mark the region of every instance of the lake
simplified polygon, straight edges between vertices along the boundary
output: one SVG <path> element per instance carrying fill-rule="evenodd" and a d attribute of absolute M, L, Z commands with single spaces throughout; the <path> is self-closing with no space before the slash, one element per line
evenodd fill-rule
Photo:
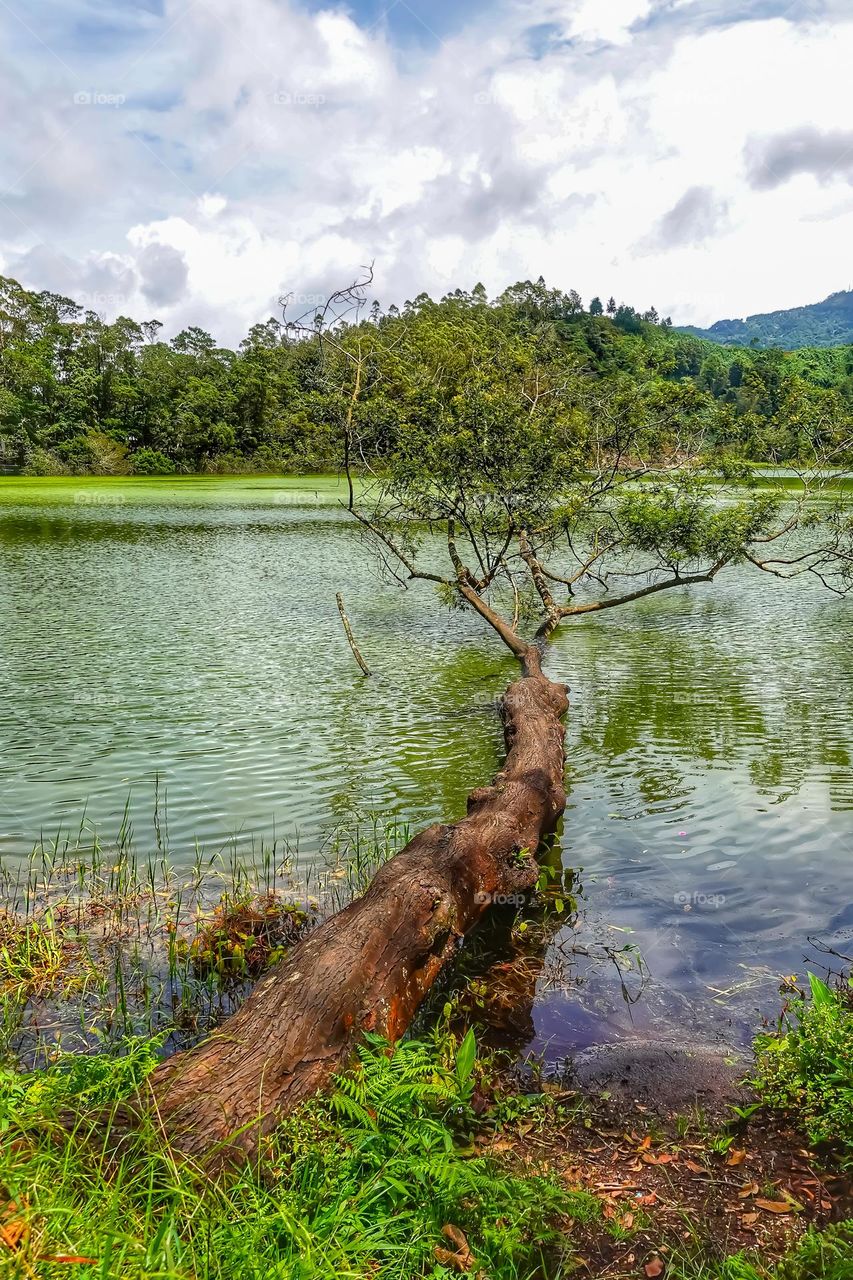
<path fill-rule="evenodd" d="M 83 815 L 107 837 L 117 834 L 127 802 L 138 845 L 152 844 L 155 791 L 176 864 L 226 847 L 275 838 L 297 843 L 305 866 L 320 858 L 331 829 L 354 813 L 375 813 L 416 826 L 463 813 L 466 793 L 496 771 L 503 741 L 494 705 L 515 666 L 476 617 L 444 612 L 426 583 L 405 591 L 378 579 L 375 562 L 331 477 L 210 479 L 0 479 L 0 640 L 3 698 L 0 714 L 0 856 L 7 867 L 25 858 L 39 837 L 77 829 Z M 530 1048 L 554 1062 L 576 1048 L 603 1041 L 679 1033 L 738 1044 L 778 1008 L 779 977 L 818 962 L 820 944 L 853 951 L 853 606 L 806 581 L 785 585 L 752 570 L 735 570 L 711 585 L 669 593 L 566 625 L 550 647 L 546 670 L 571 685 L 563 862 L 583 869 L 579 924 L 556 931 L 538 990 Z M 341 590 L 360 646 L 375 674 L 363 680 L 347 646 L 334 600 Z M 618 948 L 636 947 L 649 976 L 619 970 Z"/>

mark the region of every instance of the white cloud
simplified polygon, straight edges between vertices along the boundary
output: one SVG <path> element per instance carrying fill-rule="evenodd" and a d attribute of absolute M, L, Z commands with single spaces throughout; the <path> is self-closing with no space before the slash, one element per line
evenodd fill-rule
<path fill-rule="evenodd" d="M 25 282 L 31 288 L 42 289 L 68 297 L 86 309 L 109 318 L 129 310 L 129 305 L 137 297 L 138 281 L 135 263 L 130 255 L 90 252 L 77 259 L 39 243 L 19 254 L 6 259 L 4 267 L 6 273 Z"/>
<path fill-rule="evenodd" d="M 588 40 L 599 40 L 616 43 L 626 43 L 630 38 L 630 29 L 632 25 L 648 15 L 651 7 L 650 0 L 584 0 L 570 18 L 570 30 L 572 35 Z"/>
<path fill-rule="evenodd" d="M 188 266 L 184 254 L 173 246 L 156 242 L 147 243 L 138 256 L 137 262 L 141 278 L 141 291 L 147 301 L 154 305 L 172 305 L 180 301 L 185 294 L 188 280 Z"/>
<path fill-rule="evenodd" d="M 350 279 L 361 264 L 376 259 L 376 292 L 386 303 L 482 280 L 490 290 L 542 273 L 555 284 L 673 311 L 679 320 L 700 322 L 815 299 L 847 283 L 851 212 L 837 186 L 799 172 L 762 187 L 749 172 L 757 136 L 773 155 L 773 137 L 836 136 L 853 128 L 846 81 L 853 48 L 853 24 L 840 10 L 799 26 L 796 3 L 783 16 L 767 16 L 772 0 L 744 0 L 753 20 L 720 24 L 719 7 L 697 0 L 677 6 L 657 0 L 504 0 L 432 51 L 403 63 L 381 30 L 366 31 L 338 7 L 311 15 L 287 0 L 208 0 L 201 6 L 166 0 L 163 18 L 146 22 L 120 56 L 58 46 L 54 58 L 37 45 L 9 49 L 0 103 L 18 126 L 0 138 L 0 157 L 13 181 L 0 195 L 0 261 L 28 284 L 97 292 L 88 282 L 106 262 L 127 295 L 119 310 L 145 318 L 154 306 L 169 331 L 189 322 L 208 323 L 221 341 L 235 342 L 289 290 L 313 293 Z M 80 87 L 125 98 L 113 108 L 72 102 Z"/>

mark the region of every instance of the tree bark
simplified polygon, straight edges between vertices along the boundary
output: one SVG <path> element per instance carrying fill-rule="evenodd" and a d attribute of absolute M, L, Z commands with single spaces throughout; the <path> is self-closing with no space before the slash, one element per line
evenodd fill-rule
<path fill-rule="evenodd" d="M 535 855 L 543 836 L 554 829 L 565 807 L 563 717 L 568 707 L 566 688 L 542 675 L 539 651 L 531 647 L 523 656 L 523 675 L 508 687 L 502 705 L 507 753 L 505 764 L 491 785 L 469 795 L 466 816 L 453 824 L 430 826 L 380 869 L 363 896 L 325 922 L 261 980 L 243 1007 L 204 1043 L 167 1061 L 149 1077 L 154 1105 L 167 1132 L 179 1148 L 194 1156 L 210 1153 L 216 1162 L 255 1157 L 280 1117 L 324 1086 L 331 1074 L 346 1067 L 356 1037 L 364 1030 L 377 1032 L 394 1042 L 404 1033 L 420 1003 L 464 937 L 498 897 L 529 892 L 539 876 Z"/>

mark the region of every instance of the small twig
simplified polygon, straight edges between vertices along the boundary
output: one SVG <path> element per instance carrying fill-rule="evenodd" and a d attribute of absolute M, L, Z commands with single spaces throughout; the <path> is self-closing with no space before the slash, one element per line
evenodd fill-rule
<path fill-rule="evenodd" d="M 358 665 L 365 676 L 370 676 L 371 673 L 355 641 L 350 623 L 346 613 L 341 593 L 337 593 L 336 598 L 337 603 L 347 640 Z"/>

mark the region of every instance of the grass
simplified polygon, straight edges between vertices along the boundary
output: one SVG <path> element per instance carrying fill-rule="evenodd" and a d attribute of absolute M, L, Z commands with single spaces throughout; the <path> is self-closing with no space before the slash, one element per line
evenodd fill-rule
<path fill-rule="evenodd" d="M 851 1280 L 853 1276 L 853 1220 L 830 1226 L 823 1232 L 810 1230 L 784 1259 L 776 1265 L 766 1266 L 759 1258 L 741 1253 L 710 1264 L 706 1258 L 673 1259 L 666 1272 L 667 1280 Z"/>
<path fill-rule="evenodd" d="M 338 1078 L 331 1095 L 313 1100 L 285 1122 L 271 1139 L 258 1165 L 214 1177 L 172 1152 L 152 1109 L 135 1106 L 161 1047 L 148 1040 L 127 1040 L 115 1054 L 62 1054 L 49 1069 L 25 1073 L 0 1069 L 0 1275 L 45 1280 L 84 1274 L 104 1280 L 267 1280 L 413 1280 L 466 1274 L 498 1280 L 530 1280 L 589 1275 L 579 1257 L 595 1232 L 621 1241 L 637 1232 L 636 1257 L 646 1259 L 649 1222 L 639 1212 L 629 1227 L 591 1192 L 570 1190 L 557 1174 L 518 1171 L 519 1160 L 490 1154 L 491 1141 L 507 1110 L 502 1097 L 483 1116 L 481 1099 L 494 1096 L 489 1062 L 480 1060 L 470 1031 L 461 1041 L 446 1029 L 391 1049 L 377 1037 L 367 1038 L 351 1071 Z M 713 1244 L 681 1254 L 665 1250 L 664 1280 L 851 1280 L 853 1276 L 853 1222 L 806 1234 L 785 1260 L 772 1266 L 753 1253 L 718 1258 Z M 130 1104 L 144 1118 L 129 1127 L 123 1109 Z M 549 1125 L 547 1094 L 534 1121 Z"/>
<path fill-rule="evenodd" d="M 369 815 L 350 815 L 327 837 L 322 865 L 300 866 L 299 848 L 283 842 L 267 845 L 235 840 L 212 852 L 197 846 L 190 866 L 175 867 L 169 851 L 167 813 L 156 804 L 150 849 L 140 854 L 126 814 L 117 837 L 106 844 L 83 819 L 76 832 L 41 841 L 27 860 L 0 860 L 0 1010 L 0 1060 L 21 1061 L 30 1066 L 48 1065 L 61 1050 L 92 1051 L 138 1036 L 161 1037 L 165 1053 L 191 1044 L 237 1007 L 261 971 L 280 958 L 313 922 L 345 905 L 363 890 L 376 868 L 407 841 L 407 828 Z"/>
<path fill-rule="evenodd" d="M 166 829 L 157 815 L 151 855 L 139 858 L 127 823 L 108 847 L 83 822 L 76 837 L 41 844 L 15 874 L 0 868 L 7 911 L 0 914 L 0 1275 L 45 1280 L 82 1274 L 106 1280 L 225 1280 L 225 1276 L 397 1280 L 465 1274 L 510 1280 L 586 1275 L 577 1257 L 592 1237 L 613 1242 L 626 1230 L 605 1201 L 536 1166 L 525 1167 L 525 1132 L 557 1120 L 547 1093 L 537 1097 L 493 1090 L 491 1061 L 478 1060 L 473 1035 L 455 1039 L 449 1027 L 496 997 L 489 990 L 462 1008 L 451 990 L 443 989 L 418 1024 L 419 1036 L 392 1050 L 375 1038 L 364 1043 L 354 1069 L 280 1128 L 257 1167 L 216 1179 L 173 1153 L 152 1109 L 134 1105 L 147 1075 L 164 1054 L 196 1040 L 239 1003 L 259 972 L 277 959 L 314 917 L 338 909 L 363 889 L 377 867 L 407 841 L 407 830 L 371 817 L 342 825 L 328 840 L 325 869 L 309 885 L 298 869 L 298 850 L 282 847 L 201 851 L 182 873 L 171 866 Z M 853 1014 L 848 991 L 811 980 L 811 999 L 795 991 L 774 1034 L 759 1038 L 756 1079 L 764 1102 L 804 1120 L 812 1142 L 833 1138 L 842 1164 L 851 1160 Z M 786 1261 L 775 1266 L 745 1253 L 724 1259 L 718 1240 L 666 1254 L 665 1280 L 853 1280 L 853 1223 L 808 1233 Z M 629 1249 L 649 1244 L 638 1213 L 630 1213 Z M 570 886 L 540 886 L 547 912 L 554 893 L 574 911 Z M 559 1122 L 583 1127 L 582 1101 Z M 502 1127 L 516 1138 L 484 1146 Z"/>
<path fill-rule="evenodd" d="M 481 1071 L 471 1035 L 460 1044 L 447 1033 L 428 1042 L 408 1041 L 392 1052 L 376 1038 L 362 1047 L 357 1067 L 329 1097 L 307 1105 L 281 1128 L 266 1154 L 263 1167 L 214 1180 L 195 1167 L 176 1160 L 152 1121 L 131 1135 L 91 1127 L 91 1108 L 132 1096 L 158 1058 L 148 1043 L 130 1042 L 120 1058 L 65 1056 L 45 1072 L 0 1076 L 0 1125 L 3 1131 L 0 1177 L 5 1201 L 4 1238 L 18 1240 L 6 1253 L 7 1275 L 68 1276 L 67 1257 L 86 1258 L 88 1275 L 125 1280 L 230 1280 L 234 1277 L 398 1278 L 451 1276 L 461 1267 L 500 1280 L 571 1273 L 570 1224 L 599 1216 L 598 1200 L 545 1177 L 521 1177 L 471 1148 L 472 1096 Z M 60 1117 L 73 1107 L 75 1128 L 69 1134 Z"/>
<path fill-rule="evenodd" d="M 776 1033 L 761 1035 L 756 1042 L 756 1076 L 753 1082 L 762 1100 L 769 1106 L 796 1114 L 813 1144 L 832 1146 L 843 1169 L 853 1169 L 853 989 L 848 981 L 832 988 L 816 977 L 810 974 L 810 1000 L 799 990 L 787 1001 Z"/>

